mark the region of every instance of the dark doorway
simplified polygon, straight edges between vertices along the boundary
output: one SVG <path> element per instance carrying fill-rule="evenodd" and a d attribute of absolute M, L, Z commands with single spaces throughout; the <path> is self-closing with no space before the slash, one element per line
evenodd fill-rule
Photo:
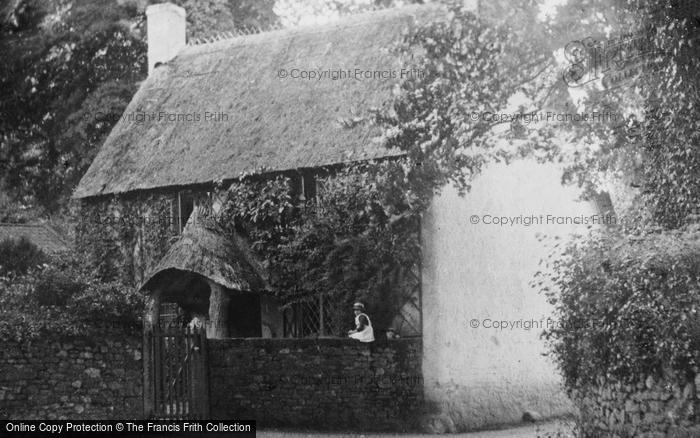
<path fill-rule="evenodd" d="M 231 295 L 229 307 L 229 336 L 235 338 L 262 337 L 261 322 L 261 310 L 260 295 L 252 293 L 236 293 Z"/>

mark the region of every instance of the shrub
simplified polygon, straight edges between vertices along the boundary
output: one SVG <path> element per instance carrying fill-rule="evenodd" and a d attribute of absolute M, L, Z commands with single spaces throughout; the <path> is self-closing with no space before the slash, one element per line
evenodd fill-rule
<path fill-rule="evenodd" d="M 65 306 L 74 294 L 82 293 L 88 285 L 84 276 L 76 267 L 66 263 L 57 263 L 45 266 L 46 267 L 37 273 L 37 280 L 32 290 L 33 297 L 40 306 Z"/>
<path fill-rule="evenodd" d="M 0 241 L 0 275 L 20 275 L 25 274 L 31 269 L 43 263 L 47 259 L 42 251 L 25 236 L 21 236 L 19 239 L 8 238 Z"/>
<path fill-rule="evenodd" d="M 81 335 L 97 335 L 104 334 L 105 330 L 130 331 L 139 326 L 142 309 L 142 298 L 140 293 L 132 287 L 117 281 L 105 283 L 99 280 L 94 272 L 89 270 L 80 256 L 66 255 L 61 258 L 47 258 L 45 265 L 24 275 L 9 277 L 0 277 L 0 337 L 20 341 L 37 337 L 48 332 L 70 336 Z"/>
<path fill-rule="evenodd" d="M 78 314 L 85 320 L 96 322 L 116 322 L 126 325 L 135 325 L 140 323 L 141 314 L 143 310 L 143 302 L 142 295 L 134 288 L 126 286 L 118 281 L 104 283 L 97 281 L 92 281 L 84 288 L 73 294 L 70 304 L 71 309 Z"/>
<path fill-rule="evenodd" d="M 540 274 L 542 282 L 555 287 L 547 292 L 549 301 L 554 305 L 559 324 L 544 332 L 551 350 L 562 372 L 568 391 L 595 384 L 597 377 L 630 383 L 646 376 L 662 376 L 670 370 L 678 375 L 692 376 L 700 356 L 700 230 L 686 230 L 658 232 L 634 237 L 621 234 L 615 230 L 602 231 L 589 240 L 572 243 L 566 249 L 562 258 L 552 258 L 550 274 Z"/>

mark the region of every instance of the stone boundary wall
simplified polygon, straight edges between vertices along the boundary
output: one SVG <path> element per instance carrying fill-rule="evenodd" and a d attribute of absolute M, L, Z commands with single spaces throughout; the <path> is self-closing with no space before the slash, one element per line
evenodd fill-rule
<path fill-rule="evenodd" d="M 573 396 L 580 413 L 580 423 L 583 428 L 584 437 L 604 438 L 609 437 L 700 437 L 700 430 L 697 425 L 700 412 L 700 399 L 698 399 L 698 388 L 700 388 L 700 374 L 695 379 L 683 378 L 672 378 L 656 379 L 650 376 L 636 384 L 610 383 L 600 379 L 596 386 L 575 392 Z"/>
<path fill-rule="evenodd" d="M 141 338 L 122 334 L 97 339 L 75 338 L 45 338 L 24 342 L 3 340 L 0 346 L 0 419 L 139 419 L 143 417 L 142 404 L 142 379 Z"/>
<path fill-rule="evenodd" d="M 273 427 L 308 427 L 317 429 L 388 430 L 402 430 L 417 429 L 423 407 L 423 383 L 421 371 L 421 339 L 380 340 L 367 344 L 350 339 L 224 339 L 209 341 L 211 416 L 216 419 L 234 418 L 258 420 L 258 428 Z"/>

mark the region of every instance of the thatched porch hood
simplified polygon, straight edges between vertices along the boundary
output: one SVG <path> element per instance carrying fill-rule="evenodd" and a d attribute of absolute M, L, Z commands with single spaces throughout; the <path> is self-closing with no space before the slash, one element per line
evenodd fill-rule
<path fill-rule="evenodd" d="M 197 274 L 229 290 L 245 292 L 263 292 L 269 289 L 267 285 L 267 276 L 262 268 L 253 257 L 251 251 L 241 237 L 228 238 L 213 224 L 196 220 L 198 215 L 194 214 L 178 241 L 173 244 L 164 256 L 145 278 L 141 287 L 141 291 L 152 291 L 158 289 L 166 292 L 175 289 L 180 289 L 187 278 Z"/>
<path fill-rule="evenodd" d="M 394 72 L 412 68 L 411 60 L 402 60 L 392 49 L 415 24 L 445 16 L 444 8 L 437 5 L 415 5 L 360 14 L 327 24 L 271 31 L 203 44 L 185 46 L 173 60 L 156 68 L 142 84 L 74 192 L 75 199 L 145 190 L 234 180 L 248 174 L 310 168 L 397 155 L 381 145 L 381 130 L 369 121 L 370 110 L 381 107 L 391 100 L 393 88 L 401 81 L 400 77 L 376 77 L 361 79 L 313 79 L 292 77 L 311 71 L 328 75 L 341 71 Z M 168 121 L 169 114 L 185 116 L 186 120 Z M 224 115 L 215 121 L 205 119 L 207 113 Z"/>

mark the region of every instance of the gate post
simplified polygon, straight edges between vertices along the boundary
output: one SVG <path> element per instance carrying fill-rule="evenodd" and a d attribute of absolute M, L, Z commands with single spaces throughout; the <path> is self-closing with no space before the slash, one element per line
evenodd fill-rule
<path fill-rule="evenodd" d="M 210 369 L 209 360 L 208 339 L 206 333 L 203 329 L 200 333 L 202 360 L 200 361 L 201 369 L 201 394 L 202 398 L 201 405 L 201 411 L 204 419 L 210 419 L 210 390 L 209 381 L 210 383 L 209 375 Z"/>
<path fill-rule="evenodd" d="M 206 280 L 210 287 L 209 312 L 209 318 L 207 328 L 207 337 L 217 339 L 227 338 L 229 335 L 229 311 L 228 306 L 230 301 L 230 297 L 227 291 L 220 285 L 208 279 Z"/>
<path fill-rule="evenodd" d="M 201 327 L 195 327 L 191 333 L 194 350 L 193 360 L 188 364 L 191 368 L 193 378 L 191 383 L 193 410 L 196 416 L 195 418 L 201 420 L 210 418 L 209 378 L 208 345 L 208 340 L 206 328 Z"/>
<path fill-rule="evenodd" d="M 155 382 L 154 369 L 155 365 L 154 360 L 154 348 L 155 340 L 153 335 L 154 328 L 158 325 L 160 314 L 161 290 L 156 290 L 148 295 L 146 298 L 145 312 L 143 322 L 143 344 L 142 348 L 143 372 L 143 403 L 144 417 L 147 419 L 154 417 L 155 407 Z"/>

